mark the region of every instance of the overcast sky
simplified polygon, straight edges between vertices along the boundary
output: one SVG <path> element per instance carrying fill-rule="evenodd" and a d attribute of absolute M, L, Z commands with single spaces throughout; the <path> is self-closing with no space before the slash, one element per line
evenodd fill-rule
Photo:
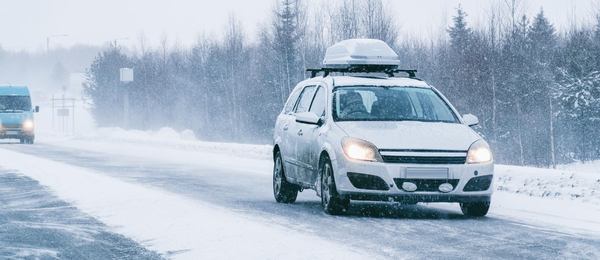
<path fill-rule="evenodd" d="M 46 46 L 46 38 L 51 35 L 68 34 L 66 37 L 51 37 L 51 46 L 70 46 L 78 43 L 99 45 L 114 39 L 129 38 L 120 40 L 118 44 L 129 45 L 137 45 L 142 34 L 155 46 L 165 34 L 171 44 L 177 42 L 184 45 L 192 44 L 200 33 L 217 34 L 227 21 L 229 15 L 234 14 L 242 21 L 250 39 L 260 23 L 266 23 L 275 0 L 111 0 L 0 0 L 0 45 L 3 49 L 38 51 L 44 50 Z M 418 1 L 398 0 L 385 0 L 388 9 L 396 14 L 402 35 L 415 35 L 426 38 L 438 34 L 460 3 L 469 15 L 469 23 L 480 24 L 489 13 L 494 2 L 504 3 L 511 0 L 422 0 Z M 559 30 L 572 25 L 575 17 L 579 21 L 590 21 L 595 11 L 600 7 L 599 0 L 520 0 L 523 4 L 521 10 L 529 15 L 533 15 L 543 7 L 546 14 Z M 307 4 L 317 6 L 324 0 L 306 0 Z"/>

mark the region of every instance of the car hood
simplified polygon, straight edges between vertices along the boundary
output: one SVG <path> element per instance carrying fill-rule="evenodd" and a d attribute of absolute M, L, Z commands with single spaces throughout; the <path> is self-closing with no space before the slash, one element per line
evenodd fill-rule
<path fill-rule="evenodd" d="M 466 151 L 474 141 L 482 138 L 467 125 L 452 123 L 409 121 L 387 122 L 373 121 L 347 121 L 345 122 L 336 122 L 339 127 L 349 136 L 359 138 L 371 142 L 380 149 L 398 149 L 433 150 L 457 150 Z"/>

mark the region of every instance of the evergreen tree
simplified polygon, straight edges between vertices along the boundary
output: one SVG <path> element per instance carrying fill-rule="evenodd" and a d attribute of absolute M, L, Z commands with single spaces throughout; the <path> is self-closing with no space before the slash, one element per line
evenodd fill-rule
<path fill-rule="evenodd" d="M 534 164 L 540 166 L 555 164 L 553 125 L 554 115 L 552 104 L 551 88 L 554 84 L 554 70 L 552 65 L 553 59 L 557 45 L 554 26 L 545 18 L 543 10 L 540 11 L 534 19 L 527 33 L 528 50 L 526 59 L 530 61 L 529 69 L 530 73 L 528 79 L 525 83 L 523 93 L 535 97 L 523 100 L 524 115 L 527 119 L 525 125 L 530 130 L 526 134 L 526 145 L 535 149 L 528 149 L 530 154 L 528 164 Z M 550 151 L 546 153 L 537 152 L 540 151 Z"/>
<path fill-rule="evenodd" d="M 453 23 L 448 30 L 449 35 L 450 39 L 450 45 L 453 51 L 461 56 L 467 56 L 469 51 L 468 47 L 472 38 L 472 31 L 467 25 L 466 19 L 467 15 L 464 11 L 460 5 L 457 9 L 456 15 L 452 19 Z"/>
<path fill-rule="evenodd" d="M 590 108 L 594 108 L 594 95 L 592 90 L 596 84 L 594 84 L 595 72 L 599 70 L 596 65 L 597 61 L 594 58 L 594 47 L 593 32 L 589 30 L 579 30 L 573 29 L 569 34 L 565 45 L 560 56 L 560 68 L 559 81 L 560 91 L 559 96 L 563 106 L 559 118 L 564 121 L 564 135 L 570 137 L 565 142 L 566 149 L 565 154 L 570 153 L 575 154 L 574 159 L 587 161 L 597 157 L 597 150 L 600 143 L 595 137 L 600 133 L 597 117 Z"/>
<path fill-rule="evenodd" d="M 563 79 L 559 85 L 561 91 L 558 97 L 562 103 L 564 109 L 563 116 L 580 131 L 575 132 L 581 135 L 578 141 L 579 152 L 577 150 L 578 158 L 584 161 L 588 161 L 600 157 L 600 144 L 595 137 L 597 136 L 600 125 L 600 71 L 594 71 L 582 77 L 574 77 L 564 72 Z"/>
<path fill-rule="evenodd" d="M 499 109 L 502 110 L 503 116 L 499 119 L 503 122 L 499 126 L 501 132 L 506 132 L 510 134 L 500 136 L 499 141 L 505 144 L 501 149 L 506 149 L 503 153 L 510 160 L 522 165 L 526 163 L 526 151 L 525 143 L 526 139 L 523 134 L 526 128 L 524 125 L 528 119 L 522 115 L 526 110 L 522 104 L 529 98 L 527 84 L 531 75 L 529 55 L 530 45 L 527 36 L 529 28 L 529 22 L 526 16 L 523 16 L 518 24 L 510 30 L 502 48 L 502 65 L 500 71 L 504 78 L 500 85 L 499 97 L 502 105 Z M 513 153 L 509 153 L 505 151 L 513 151 Z"/>
<path fill-rule="evenodd" d="M 461 96 L 466 92 L 471 90 L 470 84 L 472 84 L 471 71 L 468 67 L 469 63 L 469 56 L 473 37 L 471 29 L 467 27 L 466 18 L 467 15 L 459 5 L 456 14 L 453 18 L 453 23 L 447 30 L 450 37 L 450 45 L 448 57 L 446 64 L 450 74 L 450 81 L 446 83 L 447 87 L 446 91 L 452 96 Z M 468 109 L 468 100 L 455 100 L 457 101 L 455 105 L 461 110 Z"/>
<path fill-rule="evenodd" d="M 549 63 L 554 54 L 557 42 L 556 41 L 556 36 L 554 27 L 547 19 L 544 15 L 543 9 L 542 11 L 541 9 L 534 19 L 528 32 L 528 36 L 531 46 L 530 46 L 533 53 L 533 56 L 537 61 L 545 63 Z"/>
<path fill-rule="evenodd" d="M 117 48 L 114 46 L 98 54 L 94 61 L 86 73 L 88 82 L 84 89 L 87 95 L 93 98 L 92 113 L 96 121 L 99 126 L 113 126 L 122 124 L 120 119 L 123 118 L 123 98 L 124 90 L 119 77 L 119 69 L 123 67 L 127 67 L 130 63 L 127 57 Z"/>

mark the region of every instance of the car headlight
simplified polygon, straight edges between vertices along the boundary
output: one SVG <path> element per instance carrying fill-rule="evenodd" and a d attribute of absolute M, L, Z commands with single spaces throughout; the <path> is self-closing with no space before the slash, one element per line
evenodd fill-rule
<path fill-rule="evenodd" d="M 470 147 L 468 151 L 467 158 L 467 163 L 471 164 L 484 163 L 491 162 L 493 159 L 492 153 L 490 148 L 488 144 L 482 139 L 473 143 Z"/>
<path fill-rule="evenodd" d="M 22 123 L 22 129 L 26 131 L 30 131 L 34 129 L 34 124 L 32 120 L 27 120 Z"/>
<path fill-rule="evenodd" d="M 342 139 L 342 148 L 346 156 L 351 159 L 366 161 L 377 161 L 381 162 L 382 160 L 381 155 L 380 155 L 377 147 L 371 143 L 367 141 L 355 138 L 345 137 L 347 138 Z"/>

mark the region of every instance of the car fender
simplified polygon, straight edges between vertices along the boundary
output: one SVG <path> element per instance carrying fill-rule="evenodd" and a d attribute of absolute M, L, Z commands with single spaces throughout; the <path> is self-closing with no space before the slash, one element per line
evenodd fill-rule
<path fill-rule="evenodd" d="M 280 146 L 281 141 L 282 141 L 280 136 L 279 135 L 275 135 L 274 137 L 273 146 L 273 150 L 274 150 L 276 146 Z"/>
<path fill-rule="evenodd" d="M 335 162 L 337 158 L 335 157 L 337 156 L 335 150 L 332 145 L 328 142 L 326 142 L 322 144 L 321 151 L 325 151 L 328 154 L 330 161 Z"/>

